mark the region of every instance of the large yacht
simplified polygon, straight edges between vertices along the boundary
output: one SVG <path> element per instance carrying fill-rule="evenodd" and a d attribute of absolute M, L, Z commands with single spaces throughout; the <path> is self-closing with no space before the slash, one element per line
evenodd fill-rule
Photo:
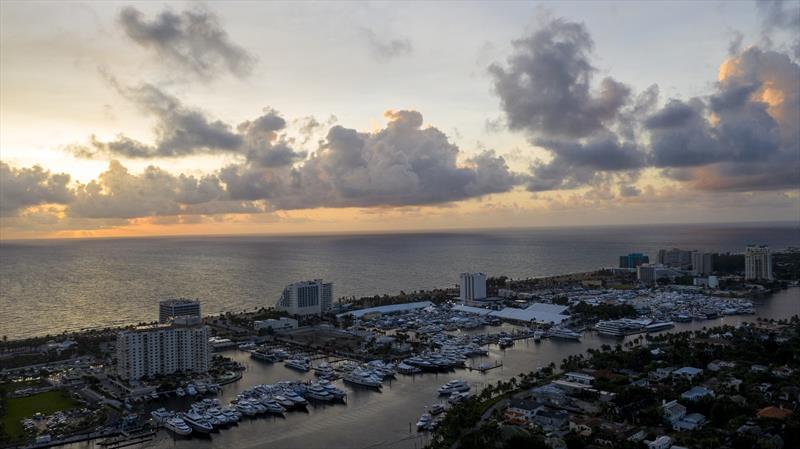
<path fill-rule="evenodd" d="M 327 402 L 333 400 L 334 396 L 322 386 L 315 383 L 311 383 L 306 389 L 306 396 L 312 399 Z"/>
<path fill-rule="evenodd" d="M 564 327 L 554 327 L 549 330 L 548 335 L 549 338 L 554 338 L 567 340 L 580 341 L 581 339 L 581 334 Z"/>
<path fill-rule="evenodd" d="M 622 318 L 624 319 L 600 321 L 595 325 L 596 332 L 601 335 L 617 337 L 622 337 L 643 332 L 646 325 L 650 323 L 650 320 L 636 320 Z"/>
<path fill-rule="evenodd" d="M 349 373 L 344 376 L 344 381 L 352 384 L 374 388 L 380 389 L 382 386 L 381 380 L 376 377 L 369 372 L 357 369 Z"/>
<path fill-rule="evenodd" d="M 646 326 L 646 332 L 657 332 L 663 330 L 674 328 L 675 324 L 671 321 L 663 321 L 659 322 L 654 322 Z"/>
<path fill-rule="evenodd" d="M 151 415 L 154 421 L 158 424 L 164 424 L 168 419 L 174 415 L 173 413 L 168 411 L 164 408 L 160 408 L 153 411 L 152 410 Z"/>
<path fill-rule="evenodd" d="M 203 416 L 198 413 L 194 410 L 190 410 L 182 415 L 181 417 L 185 422 L 188 425 L 195 431 L 202 433 L 211 433 L 214 429 L 211 423 Z"/>
<path fill-rule="evenodd" d="M 305 372 L 309 372 L 311 368 L 309 362 L 303 359 L 290 359 L 285 362 L 286 367 Z"/>
<path fill-rule="evenodd" d="M 416 424 L 418 431 L 428 430 L 430 427 L 432 422 L 432 418 L 430 414 L 428 413 L 423 413 Z"/>
<path fill-rule="evenodd" d="M 188 435 L 192 432 L 192 428 L 181 418 L 176 416 L 172 416 L 163 422 L 164 427 L 169 430 L 178 435 L 182 435 L 183 436 Z"/>
<path fill-rule="evenodd" d="M 439 395 L 449 395 L 454 392 L 461 392 L 470 391 L 470 386 L 464 381 L 459 379 L 455 379 L 449 381 L 438 389 Z"/>

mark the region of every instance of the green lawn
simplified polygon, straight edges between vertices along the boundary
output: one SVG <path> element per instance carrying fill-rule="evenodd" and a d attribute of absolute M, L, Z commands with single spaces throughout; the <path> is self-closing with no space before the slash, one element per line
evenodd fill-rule
<path fill-rule="evenodd" d="M 5 413 L 2 420 L 6 435 L 13 440 L 20 438 L 23 434 L 23 429 L 20 421 L 25 418 L 32 417 L 35 413 L 40 412 L 46 415 L 57 411 L 70 409 L 76 407 L 77 403 L 63 391 L 59 390 L 50 391 L 30 396 L 18 398 L 8 398 L 4 402 Z"/>

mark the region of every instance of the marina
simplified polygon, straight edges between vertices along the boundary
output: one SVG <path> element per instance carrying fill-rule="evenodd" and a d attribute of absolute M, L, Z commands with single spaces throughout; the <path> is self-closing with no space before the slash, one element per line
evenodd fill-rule
<path fill-rule="evenodd" d="M 284 417 L 266 414 L 259 418 L 242 419 L 235 427 L 203 436 L 179 436 L 166 430 L 159 432 L 148 447 L 207 448 L 250 447 L 259 446 L 325 448 L 335 443 L 339 447 L 362 447 L 368 445 L 385 448 L 411 449 L 423 447 L 429 437 L 427 431 L 418 432 L 416 424 L 425 410 L 440 398 L 447 405 L 449 397 L 439 396 L 438 389 L 450 380 L 461 379 L 470 385 L 472 394 L 478 394 L 487 386 L 516 374 L 544 367 L 552 362 L 558 364 L 563 358 L 608 343 L 609 338 L 593 332 L 585 332 L 580 343 L 567 340 L 545 338 L 538 343 L 532 338 L 517 339 L 514 346 L 502 350 L 495 344 L 485 345 L 486 355 L 475 357 L 471 362 L 493 364 L 501 361 L 504 366 L 482 373 L 476 370 L 432 371 L 406 375 L 400 373 L 401 364 L 397 364 L 397 378 L 384 380 L 381 392 L 337 381 L 338 387 L 346 393 L 346 404 L 311 400 L 305 413 L 286 413 Z M 288 379 L 297 382 L 310 382 L 316 379 L 313 371 L 303 373 L 287 368 L 281 363 L 266 363 L 250 358 L 249 352 L 232 349 L 221 353 L 246 366 L 241 381 L 222 386 L 216 398 L 222 403 L 234 401 L 241 392 L 262 384 L 275 384 Z M 710 320 L 675 323 L 675 327 L 661 332 L 676 332 L 726 324 L 734 325 L 759 318 L 784 318 L 795 313 L 800 290 L 796 288 L 776 293 L 767 299 L 754 301 L 756 315 L 726 315 Z M 472 338 L 486 334 L 487 330 L 511 333 L 522 330 L 519 326 L 505 323 L 497 327 L 446 332 L 453 338 Z M 158 407 L 176 410 L 187 410 L 196 399 L 170 397 Z M 97 442 L 85 442 L 64 446 L 71 449 L 96 447 Z M 371 437 L 358 431 L 365 426 L 373 430 Z"/>

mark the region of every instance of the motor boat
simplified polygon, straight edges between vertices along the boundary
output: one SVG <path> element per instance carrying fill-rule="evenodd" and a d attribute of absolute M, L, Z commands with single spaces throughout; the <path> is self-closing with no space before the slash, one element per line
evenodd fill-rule
<path fill-rule="evenodd" d="M 470 390 L 470 386 L 464 381 L 459 379 L 455 379 L 449 381 L 438 389 L 439 395 L 449 395 L 455 392 L 465 392 Z"/>
<path fill-rule="evenodd" d="M 183 436 L 188 435 L 192 433 L 192 428 L 187 424 L 185 420 L 177 416 L 173 416 L 166 420 L 163 424 L 165 428 L 174 433 Z"/>
<path fill-rule="evenodd" d="M 194 410 L 190 410 L 181 416 L 184 422 L 194 430 L 200 433 L 209 433 L 214 430 L 213 425 L 202 415 L 198 413 Z"/>
<path fill-rule="evenodd" d="M 429 409 L 429 413 L 432 415 L 438 415 L 444 412 L 445 412 L 445 405 L 441 403 L 436 403 L 432 405 L 431 405 Z"/>

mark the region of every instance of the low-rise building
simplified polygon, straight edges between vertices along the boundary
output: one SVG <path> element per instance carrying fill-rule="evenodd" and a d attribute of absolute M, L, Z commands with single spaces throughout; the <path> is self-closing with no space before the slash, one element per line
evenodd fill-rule
<path fill-rule="evenodd" d="M 564 375 L 569 381 L 579 383 L 586 385 L 593 385 L 595 378 L 594 376 L 588 374 L 577 372 L 569 372 Z"/>
<path fill-rule="evenodd" d="M 294 319 L 285 317 L 281 317 L 278 319 L 270 319 L 264 320 L 254 321 L 254 329 L 258 331 L 264 329 L 271 329 L 276 332 L 285 331 L 298 328 L 298 321 Z"/>

